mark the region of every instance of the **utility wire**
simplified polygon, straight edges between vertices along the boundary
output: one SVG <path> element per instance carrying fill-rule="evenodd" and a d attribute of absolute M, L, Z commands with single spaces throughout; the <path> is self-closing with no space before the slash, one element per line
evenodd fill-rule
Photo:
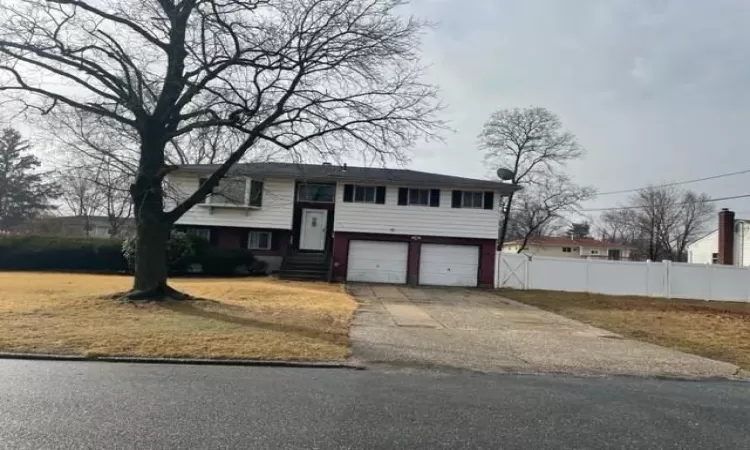
<path fill-rule="evenodd" d="M 667 183 L 651 186 L 657 188 L 674 186 L 699 182 L 715 179 L 750 173 L 750 169 L 747 169 L 739 171 L 726 173 L 694 179 Z M 613 191 L 604 192 L 596 194 L 596 197 L 607 195 L 611 195 L 635 192 L 638 192 L 646 187 L 641 188 L 637 188 Z"/>
<path fill-rule="evenodd" d="M 648 205 L 639 205 L 635 206 L 613 207 L 603 208 L 580 209 L 579 212 L 601 212 L 605 211 L 628 210 L 646 208 L 651 207 Z M 750 197 L 750 194 L 742 194 L 744 195 L 728 196 L 729 197 L 711 198 L 704 201 L 708 202 L 714 202 L 728 200 Z M 686 203 L 677 203 L 680 204 L 688 204 Z"/>

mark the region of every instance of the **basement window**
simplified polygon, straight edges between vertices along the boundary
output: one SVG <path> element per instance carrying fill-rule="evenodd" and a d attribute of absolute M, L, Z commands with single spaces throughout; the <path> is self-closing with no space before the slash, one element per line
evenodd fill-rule
<path fill-rule="evenodd" d="M 256 250 L 269 250 L 271 247 L 271 233 L 267 231 L 250 231 L 248 238 L 248 248 Z"/>

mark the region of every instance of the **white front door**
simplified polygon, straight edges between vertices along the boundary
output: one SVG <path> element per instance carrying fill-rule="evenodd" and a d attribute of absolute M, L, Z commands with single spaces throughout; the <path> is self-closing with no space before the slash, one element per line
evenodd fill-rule
<path fill-rule="evenodd" d="M 300 250 L 310 250 L 323 251 L 325 248 L 328 210 L 312 209 L 303 209 L 302 213 L 300 235 Z"/>
<path fill-rule="evenodd" d="M 349 249 L 347 273 L 347 281 L 372 282 L 406 284 L 408 252 L 408 244 L 404 242 L 385 242 L 352 240 Z"/>
<path fill-rule="evenodd" d="M 454 245 L 422 244 L 420 257 L 419 284 L 426 285 L 459 286 L 477 286 L 478 281 L 479 255 L 479 247 L 467 245 Z"/>

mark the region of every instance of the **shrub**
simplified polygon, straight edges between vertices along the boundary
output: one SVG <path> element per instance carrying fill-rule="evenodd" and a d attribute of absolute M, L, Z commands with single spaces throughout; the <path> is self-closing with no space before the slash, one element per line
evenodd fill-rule
<path fill-rule="evenodd" d="M 121 251 L 122 242 L 118 239 L 96 239 L 74 238 L 31 236 L 0 236 L 0 270 L 76 271 L 97 272 L 128 272 L 128 265 Z"/>
<path fill-rule="evenodd" d="M 195 255 L 196 247 L 195 238 L 181 232 L 173 231 L 167 243 L 167 255 L 169 271 L 173 273 L 182 273 L 186 272 L 191 260 Z M 131 270 L 135 267 L 136 246 L 137 238 L 133 236 L 125 239 L 122 243 L 122 254 Z"/>
<path fill-rule="evenodd" d="M 229 275 L 256 274 L 265 273 L 265 263 L 254 258 L 253 254 L 250 250 L 239 248 L 229 248 L 207 247 L 203 251 L 197 252 L 191 263 L 200 266 L 201 273 L 211 275 Z"/>
<path fill-rule="evenodd" d="M 265 273 L 265 263 L 256 260 L 250 250 L 239 248 L 221 248 L 211 246 L 209 242 L 202 238 L 185 234 L 181 232 L 172 232 L 168 245 L 168 257 L 169 271 L 171 275 L 194 273 L 220 276 Z M 135 237 L 124 240 L 122 248 L 123 254 L 132 269 L 135 262 Z"/>

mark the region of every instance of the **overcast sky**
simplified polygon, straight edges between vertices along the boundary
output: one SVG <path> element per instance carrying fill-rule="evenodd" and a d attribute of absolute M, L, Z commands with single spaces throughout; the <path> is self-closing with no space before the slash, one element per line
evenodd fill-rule
<path fill-rule="evenodd" d="M 543 106 L 559 115 L 565 127 L 576 134 L 588 153 L 584 160 L 569 169 L 578 181 L 604 191 L 633 188 L 652 183 L 688 179 L 750 168 L 750 153 L 747 143 L 750 107 L 750 0 L 416 0 L 411 7 L 416 14 L 438 23 L 425 42 L 425 61 L 431 65 L 430 78 L 440 85 L 449 108 L 446 114 L 457 133 L 447 135 L 447 144 L 431 145 L 416 150 L 411 168 L 452 173 L 468 176 L 485 176 L 475 139 L 482 124 L 493 110 L 510 107 Z M 690 185 L 695 189 L 716 197 L 750 193 L 750 174 Z M 720 203 L 750 217 L 750 198 Z M 605 196 L 586 204 L 590 207 L 614 206 L 628 196 Z"/>

